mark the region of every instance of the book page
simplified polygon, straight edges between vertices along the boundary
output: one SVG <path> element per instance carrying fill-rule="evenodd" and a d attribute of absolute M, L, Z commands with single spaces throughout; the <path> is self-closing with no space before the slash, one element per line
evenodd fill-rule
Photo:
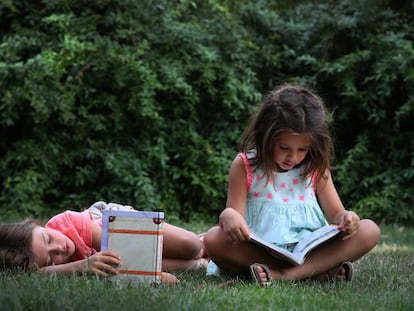
<path fill-rule="evenodd" d="M 281 260 L 287 261 L 295 265 L 303 263 L 306 255 L 313 249 L 317 246 L 328 240 L 334 236 L 341 232 L 336 225 L 326 225 L 308 234 L 305 238 L 298 242 L 292 253 L 289 251 L 272 243 L 270 243 L 259 237 L 254 234 L 251 235 L 251 241 L 263 247 L 268 251 L 270 255 Z"/>
<path fill-rule="evenodd" d="M 317 246 L 331 238 L 341 232 L 336 225 L 326 225 L 308 234 L 305 238 L 298 242 L 293 252 L 296 254 L 300 254 L 300 256 L 304 256 L 310 251 Z"/>
<path fill-rule="evenodd" d="M 274 244 L 270 243 L 259 237 L 253 234 L 251 236 L 251 240 L 252 242 L 265 248 L 269 253 L 271 255 L 276 258 L 280 260 L 287 261 L 295 265 L 300 264 L 303 262 L 303 258 L 285 249 Z"/>

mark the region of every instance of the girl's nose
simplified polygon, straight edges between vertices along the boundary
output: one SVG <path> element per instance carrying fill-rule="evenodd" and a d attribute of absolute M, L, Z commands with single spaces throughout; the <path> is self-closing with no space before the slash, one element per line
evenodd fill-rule
<path fill-rule="evenodd" d="M 55 243 L 51 245 L 50 251 L 54 252 L 55 253 L 60 253 L 64 251 L 64 247 L 61 245 L 57 243 Z"/>
<path fill-rule="evenodd" d="M 294 162 L 296 160 L 297 154 L 294 152 L 290 152 L 288 157 L 291 162 Z"/>

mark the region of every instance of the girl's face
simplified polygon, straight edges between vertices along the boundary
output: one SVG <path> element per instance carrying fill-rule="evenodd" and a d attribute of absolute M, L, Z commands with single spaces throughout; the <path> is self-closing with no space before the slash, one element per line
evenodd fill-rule
<path fill-rule="evenodd" d="M 300 134 L 289 132 L 282 132 L 277 138 L 274 150 L 274 159 L 279 169 L 282 171 L 290 170 L 291 169 L 302 162 L 306 156 L 309 150 L 311 145 L 311 141 L 310 137 L 306 134 Z"/>
<path fill-rule="evenodd" d="M 62 233 L 56 230 L 39 226 L 37 226 L 33 231 L 32 243 L 31 250 L 35 257 L 36 262 L 39 267 L 49 266 L 55 264 L 60 264 L 69 262 L 71 257 L 75 251 L 75 246 L 72 240 Z"/>

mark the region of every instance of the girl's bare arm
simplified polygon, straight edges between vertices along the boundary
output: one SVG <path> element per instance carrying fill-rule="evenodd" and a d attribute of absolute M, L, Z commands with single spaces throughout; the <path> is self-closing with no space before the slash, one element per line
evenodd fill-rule
<path fill-rule="evenodd" d="M 351 211 L 346 210 L 343 205 L 341 201 L 337 191 L 333 183 L 330 173 L 328 171 L 327 175 L 327 179 L 321 179 L 317 186 L 317 194 L 319 202 L 326 215 L 328 222 L 339 225 L 341 230 L 345 232 L 345 240 L 355 234 L 359 227 L 359 216 L 355 213 Z"/>
<path fill-rule="evenodd" d="M 102 276 L 106 276 L 116 274 L 118 273 L 117 268 L 121 262 L 119 257 L 116 253 L 108 251 L 103 252 L 99 252 L 87 258 L 80 260 L 63 264 L 47 266 L 40 269 L 41 272 L 50 273 L 54 273 L 62 275 L 83 274 L 94 274 Z"/>
<path fill-rule="evenodd" d="M 226 208 L 221 214 L 219 219 L 219 223 L 225 233 L 230 236 L 233 242 L 238 242 L 250 239 L 250 230 L 245 221 L 244 217 L 246 210 L 247 189 L 246 184 L 247 178 L 243 162 L 240 157 L 236 157 L 233 162 L 230 169 L 228 194 Z"/>

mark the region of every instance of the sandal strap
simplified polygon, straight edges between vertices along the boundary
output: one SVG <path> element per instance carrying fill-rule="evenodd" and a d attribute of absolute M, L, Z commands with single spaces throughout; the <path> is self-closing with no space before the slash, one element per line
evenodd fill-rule
<path fill-rule="evenodd" d="M 256 263 L 255 263 L 250 266 L 250 272 L 252 277 L 255 282 L 261 286 L 268 286 L 272 284 L 272 278 L 270 274 L 270 270 L 268 266 L 264 264 Z M 260 277 L 259 273 L 257 269 L 259 267 L 261 267 L 266 275 L 266 281 L 263 282 Z"/>

